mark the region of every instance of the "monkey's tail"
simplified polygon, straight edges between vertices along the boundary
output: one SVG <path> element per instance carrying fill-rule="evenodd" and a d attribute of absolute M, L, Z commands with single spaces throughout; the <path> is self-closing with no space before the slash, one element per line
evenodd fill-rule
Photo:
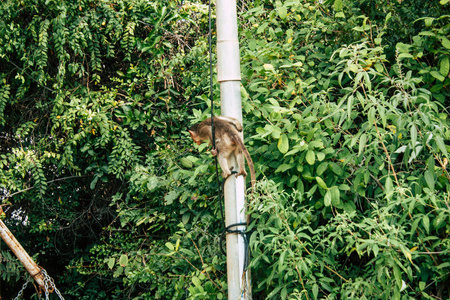
<path fill-rule="evenodd" d="M 251 179 L 251 184 L 253 190 L 256 180 L 256 178 L 255 171 L 252 159 L 249 153 L 242 140 L 238 137 L 236 137 L 235 140 L 236 144 L 240 147 L 246 158 L 248 166 L 250 171 Z"/>

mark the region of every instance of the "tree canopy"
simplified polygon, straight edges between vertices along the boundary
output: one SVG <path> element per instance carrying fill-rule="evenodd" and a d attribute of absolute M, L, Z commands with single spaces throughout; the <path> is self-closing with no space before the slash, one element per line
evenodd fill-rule
<path fill-rule="evenodd" d="M 225 257 L 220 253 L 220 236 L 223 230 L 213 161 L 203 145 L 195 148 L 185 129 L 209 116 L 208 8 L 206 2 L 167 0 L 80 0 L 5 0 L 0 3 L 0 196 L 3 221 L 42 267 L 46 269 L 66 299 L 223 299 L 227 297 Z M 254 162 L 258 180 L 253 194 L 249 196 L 252 232 L 250 240 L 253 299 L 447 299 L 450 295 L 450 175 L 448 169 L 450 130 L 448 113 L 450 94 L 450 4 L 448 0 L 298 0 L 286 1 L 258 0 L 237 3 L 241 56 L 243 119 L 245 142 Z M 1 297 L 14 299 L 29 276 L 2 241 L 0 251 Z M 220 114 L 219 88 L 214 74 L 215 114 Z M 23 291 L 27 298 L 38 298 L 32 286 Z"/>

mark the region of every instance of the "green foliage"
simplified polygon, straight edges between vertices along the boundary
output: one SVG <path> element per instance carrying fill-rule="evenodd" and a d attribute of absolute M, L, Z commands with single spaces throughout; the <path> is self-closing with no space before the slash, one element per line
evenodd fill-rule
<path fill-rule="evenodd" d="M 261 5 L 250 10 L 246 16 L 252 21 L 243 31 L 248 41 L 243 61 L 246 86 L 244 108 L 256 132 L 251 143 L 259 159 L 254 165 L 271 180 L 260 184 L 261 193 L 252 200 L 255 233 L 251 241 L 253 254 L 252 269 L 255 278 L 262 278 L 253 291 L 270 299 L 315 299 L 319 298 L 352 299 L 359 297 L 370 299 L 399 299 L 407 296 L 415 298 L 444 297 L 448 271 L 434 272 L 447 266 L 446 238 L 450 229 L 442 219 L 448 220 L 449 174 L 447 170 L 450 126 L 447 109 L 450 83 L 446 62 L 449 56 L 446 41 L 449 27 L 442 22 L 447 16 L 426 17 L 415 22 L 409 33 L 415 33 L 410 43 L 404 37 L 388 35 L 396 25 L 391 20 L 404 18 L 395 9 L 386 14 L 384 18 L 370 19 L 350 11 L 350 3 L 337 1 L 312 8 L 312 3 L 274 3 L 273 11 Z M 331 3 L 336 14 L 330 13 Z"/>
<path fill-rule="evenodd" d="M 49 273 L 65 296 L 80 299 L 223 299 L 227 296 L 225 257 L 219 254 L 219 237 L 222 230 L 213 162 L 203 147 L 194 148 L 184 128 L 208 115 L 207 6 L 199 2 L 124 0 L 111 1 L 10 1 L 0 3 L 0 196 L 5 213 L 2 217 L 30 254 L 39 253 L 39 262 Z M 449 262 L 448 250 L 450 177 L 448 171 L 450 127 L 448 116 L 450 74 L 449 10 L 448 1 L 375 1 L 371 0 L 251 1 L 239 9 L 245 142 L 253 158 L 259 180 L 255 194 L 251 195 L 253 297 L 259 299 L 371 299 L 448 298 Z M 2 244 L 1 279 L 17 289 L 1 296 L 12 298 L 17 295 L 23 270 Z"/>

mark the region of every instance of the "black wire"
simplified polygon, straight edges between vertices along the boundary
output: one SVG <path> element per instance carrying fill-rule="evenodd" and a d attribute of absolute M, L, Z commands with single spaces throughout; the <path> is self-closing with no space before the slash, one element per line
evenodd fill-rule
<path fill-rule="evenodd" d="M 211 112 L 211 116 L 212 146 L 215 151 L 216 149 L 215 138 L 214 115 L 214 108 L 213 85 L 213 73 L 212 50 L 212 28 L 211 23 L 212 25 L 211 14 L 211 0 L 209 0 L 208 22 L 209 30 L 208 38 L 209 48 L 209 62 L 210 84 L 210 90 Z M 216 178 L 219 195 L 219 202 L 221 217 L 224 221 L 224 211 L 221 197 L 223 189 L 221 187 L 218 170 L 218 159 L 216 154 L 215 159 Z"/>

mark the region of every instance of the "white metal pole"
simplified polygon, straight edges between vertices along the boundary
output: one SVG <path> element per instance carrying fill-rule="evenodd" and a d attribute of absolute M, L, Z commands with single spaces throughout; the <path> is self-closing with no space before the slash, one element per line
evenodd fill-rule
<path fill-rule="evenodd" d="M 221 106 L 221 115 L 233 117 L 242 122 L 242 117 L 240 83 L 241 78 L 240 71 L 240 58 L 238 36 L 236 5 L 236 0 L 216 0 L 217 40 L 218 80 L 220 84 Z M 232 300 L 243 299 L 251 299 L 250 273 L 248 271 L 243 277 L 243 271 L 245 255 L 245 248 L 244 241 L 241 235 L 235 234 L 227 234 L 226 238 L 227 260 L 227 265 L 228 299 Z M 225 220 L 226 226 L 234 224 L 246 222 L 245 211 L 245 182 L 243 177 L 230 176 L 226 181 L 224 187 L 225 211 Z M 231 230 L 245 230 L 246 226 L 231 227 Z M 234 170 L 238 170 L 236 161 L 233 161 Z"/>
<path fill-rule="evenodd" d="M 7 227 L 0 219 L 0 235 L 1 237 L 9 247 L 15 255 L 21 262 L 32 277 L 37 283 L 41 288 L 45 290 L 44 276 L 41 272 L 41 268 L 36 264 L 24 249 Z M 53 292 L 50 289 L 49 292 Z"/>

